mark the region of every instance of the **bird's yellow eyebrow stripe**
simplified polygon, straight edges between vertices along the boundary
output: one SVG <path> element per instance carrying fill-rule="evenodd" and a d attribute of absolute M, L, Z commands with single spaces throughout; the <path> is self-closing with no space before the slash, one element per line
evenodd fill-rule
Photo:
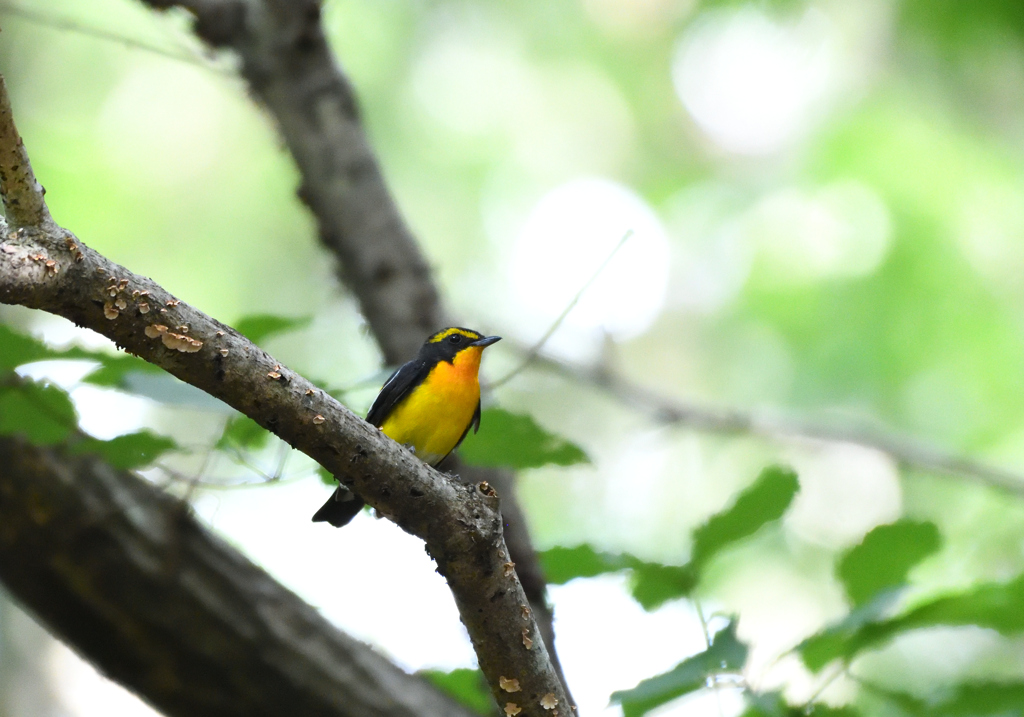
<path fill-rule="evenodd" d="M 439 332 L 431 336 L 428 341 L 430 343 L 436 343 L 442 341 L 452 335 L 460 335 L 475 340 L 483 337 L 481 335 L 473 331 L 459 328 L 450 328 Z"/>

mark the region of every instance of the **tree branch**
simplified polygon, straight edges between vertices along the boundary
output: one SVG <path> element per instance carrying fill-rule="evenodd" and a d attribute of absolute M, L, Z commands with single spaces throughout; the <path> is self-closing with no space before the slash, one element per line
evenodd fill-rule
<path fill-rule="evenodd" d="M 1024 494 L 1024 474 L 988 464 L 944 450 L 919 440 L 869 426 L 836 426 L 761 412 L 727 407 L 709 407 L 674 399 L 632 382 L 618 374 L 602 367 L 585 367 L 572 365 L 550 356 L 539 355 L 532 357 L 537 366 L 559 373 L 568 378 L 598 387 L 624 404 L 649 415 L 658 422 L 669 425 L 677 425 L 703 432 L 730 435 L 753 435 L 777 441 L 799 439 L 858 445 L 885 453 L 905 468 L 964 478 L 997 489 L 1019 495 Z"/>
<path fill-rule="evenodd" d="M 366 320 L 377 337 L 388 365 L 399 365 L 414 355 L 425 337 L 437 329 L 442 321 L 439 299 L 428 264 L 391 199 L 375 157 L 360 124 L 356 100 L 350 84 L 332 56 L 320 25 L 320 0 L 142 0 L 153 8 L 181 6 L 195 15 L 195 33 L 215 48 L 232 48 L 242 61 L 240 70 L 254 96 L 270 110 L 304 180 L 298 194 L 318 219 L 321 241 L 340 258 L 340 276 L 356 296 Z"/>
<path fill-rule="evenodd" d="M 497 496 L 488 484 L 469 486 L 457 483 L 423 463 L 306 380 L 285 367 L 237 332 L 177 299 L 148 278 L 137 276 L 82 244 L 71 233 L 51 223 L 9 233 L 5 223 L 0 230 L 0 301 L 50 311 L 110 338 L 116 344 L 227 403 L 343 479 L 381 514 L 424 540 L 440 574 L 446 578 L 492 693 L 499 704 L 512 701 L 525 717 L 554 714 L 541 705 L 555 703 L 566 711 L 567 700 L 505 548 Z M 522 690 L 507 700 L 500 678 L 516 678 Z M 0 164 L 0 176 L 10 176 L 10 167 Z M 21 142 L 12 126 L 5 136 Z M 10 155 L 0 148 L 0 163 Z"/>
<path fill-rule="evenodd" d="M 245 3 L 234 0 L 142 0 L 154 8 L 181 6 L 196 16 L 195 32 L 213 47 L 230 47 L 241 58 L 241 71 L 253 93 L 273 115 L 303 178 L 299 195 L 316 217 L 322 244 L 338 258 L 338 277 L 355 295 L 388 365 L 398 365 L 414 356 L 425 337 L 442 326 L 459 324 L 445 315 L 428 264 L 386 186 L 379 165 L 362 128 L 352 86 L 336 62 L 324 37 L 317 0 L 261 0 Z M 553 615 L 547 603 L 545 579 L 530 539 L 529 531 L 515 495 L 515 475 L 508 471 L 468 467 L 456 459 L 444 466 L 472 485 L 487 481 L 500 492 L 508 548 L 556 669 L 565 682 L 554 646 Z"/>
<path fill-rule="evenodd" d="M 7 89 L 2 77 L 0 77 L 0 182 L 8 189 L 3 194 L 3 204 L 8 222 L 15 228 L 43 225 L 52 221 L 44 200 L 45 191 L 35 178 L 23 143 L 14 123 L 12 109 Z"/>
<path fill-rule="evenodd" d="M 117 471 L 95 458 L 35 447 L 19 439 L 0 438 L 0 462 L 5 468 L 0 490 L 0 577 L 15 596 L 112 678 L 132 689 L 165 714 L 193 717 L 278 717 L 282 715 L 337 717 L 469 717 L 473 714 L 437 692 L 419 678 L 404 673 L 372 649 L 338 631 L 316 611 L 198 523 L 185 505 L 130 473 Z"/>

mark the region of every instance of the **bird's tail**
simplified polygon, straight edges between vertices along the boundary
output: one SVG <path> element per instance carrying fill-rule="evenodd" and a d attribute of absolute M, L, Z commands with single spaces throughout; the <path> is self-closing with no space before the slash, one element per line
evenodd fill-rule
<path fill-rule="evenodd" d="M 312 522 L 327 522 L 333 526 L 339 528 L 348 524 L 361 510 L 365 503 L 361 497 L 343 485 L 339 486 L 327 501 L 312 517 Z"/>

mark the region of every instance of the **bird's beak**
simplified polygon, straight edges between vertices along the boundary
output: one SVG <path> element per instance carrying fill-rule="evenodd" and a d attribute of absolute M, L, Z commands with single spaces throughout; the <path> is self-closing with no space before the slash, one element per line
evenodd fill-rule
<path fill-rule="evenodd" d="M 472 346 L 486 347 L 497 342 L 497 341 L 501 340 L 501 336 L 487 336 L 489 337 L 484 337 L 475 341 L 470 344 Z"/>

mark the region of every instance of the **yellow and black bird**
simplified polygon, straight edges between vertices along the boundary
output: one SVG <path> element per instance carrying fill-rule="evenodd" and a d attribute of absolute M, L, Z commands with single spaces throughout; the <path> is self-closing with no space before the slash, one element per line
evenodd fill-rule
<path fill-rule="evenodd" d="M 396 370 L 385 383 L 366 416 L 369 423 L 380 428 L 384 434 L 413 451 L 416 456 L 429 465 L 436 466 L 463 441 L 471 426 L 478 431 L 481 415 L 478 373 L 483 349 L 501 339 L 497 336 L 485 336 L 475 331 L 458 327 L 450 327 L 437 332 L 428 338 L 415 358 Z M 327 522 L 336 527 L 342 527 L 352 520 L 364 505 L 363 499 L 343 485 L 339 485 L 335 492 L 313 517 L 314 522 Z"/>

